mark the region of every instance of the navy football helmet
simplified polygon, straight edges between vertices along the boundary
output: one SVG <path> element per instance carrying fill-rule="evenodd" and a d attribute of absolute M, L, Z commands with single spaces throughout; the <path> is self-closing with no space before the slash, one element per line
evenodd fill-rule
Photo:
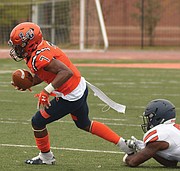
<path fill-rule="evenodd" d="M 147 107 L 146 108 L 144 113 L 143 114 L 143 122 L 144 122 L 141 126 L 144 132 L 146 132 L 152 128 L 160 124 L 167 123 L 175 122 L 176 116 L 175 106 L 169 101 L 165 99 L 155 99 L 148 103 Z M 165 122 L 168 121 L 170 122 Z"/>

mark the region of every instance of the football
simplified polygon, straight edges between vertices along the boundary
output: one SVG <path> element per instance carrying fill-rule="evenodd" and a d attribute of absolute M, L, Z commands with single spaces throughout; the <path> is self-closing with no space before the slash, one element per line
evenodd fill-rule
<path fill-rule="evenodd" d="M 33 78 L 31 73 L 28 71 L 24 69 L 18 69 L 12 73 L 12 79 L 14 86 L 16 86 L 24 90 L 28 89 L 32 86 L 33 82 Z"/>

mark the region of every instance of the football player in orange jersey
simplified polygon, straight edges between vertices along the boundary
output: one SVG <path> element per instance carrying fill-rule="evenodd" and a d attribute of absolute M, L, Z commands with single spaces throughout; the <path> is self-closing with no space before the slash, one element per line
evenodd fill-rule
<path fill-rule="evenodd" d="M 176 167 L 178 162 L 180 161 L 180 125 L 176 124 L 175 122 L 176 118 L 176 114 L 175 107 L 171 102 L 165 99 L 155 99 L 148 103 L 148 104 L 143 115 L 144 124 L 142 124 L 142 128 L 145 133 L 144 138 L 143 136 L 143 141 L 139 140 L 138 140 L 134 137 L 133 136 L 131 141 L 128 140 L 128 144 L 133 148 L 134 148 L 139 152 L 129 155 L 125 155 L 123 159 L 123 160 L 128 166 L 135 167 L 143 163 L 151 158 L 153 158 L 158 162 L 163 165 L 167 167 Z"/>
<path fill-rule="evenodd" d="M 87 102 L 88 90 L 85 79 L 81 75 L 77 68 L 73 65 L 67 56 L 57 47 L 51 43 L 43 39 L 42 33 L 40 27 L 33 23 L 29 22 L 25 22 L 17 25 L 12 31 L 10 35 L 10 39 L 8 43 L 12 48 L 10 51 L 10 55 L 15 61 L 19 61 L 24 60 L 26 64 L 31 71 L 34 75 L 33 82 L 33 86 L 37 85 L 44 81 L 48 84 L 40 93 L 36 95 L 38 98 L 38 106 L 39 110 L 37 112 L 32 118 L 32 126 L 37 147 L 40 151 L 39 155 L 31 159 L 26 160 L 25 163 L 30 164 L 54 164 L 55 160 L 54 156 L 50 148 L 50 143 L 49 139 L 48 132 L 46 125 L 63 117 L 68 114 L 71 114 L 73 120 L 77 127 L 100 137 L 119 146 L 121 150 L 127 153 L 132 153 L 132 149 L 128 147 L 125 140 L 120 136 L 113 131 L 106 125 L 96 121 L 91 121 L 88 116 L 89 110 Z M 49 101 L 49 96 L 52 95 L 56 96 L 53 100 Z"/>

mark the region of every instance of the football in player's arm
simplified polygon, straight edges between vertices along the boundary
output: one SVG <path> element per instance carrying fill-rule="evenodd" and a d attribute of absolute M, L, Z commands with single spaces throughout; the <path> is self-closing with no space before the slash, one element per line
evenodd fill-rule
<path fill-rule="evenodd" d="M 143 115 L 143 119 L 144 123 L 141 125 L 143 130 L 145 133 L 143 139 L 143 141 L 139 140 L 132 136 L 130 140 L 128 140 L 129 147 L 134 148 L 136 152 L 133 154 L 124 156 L 123 160 L 128 166 L 132 167 L 136 167 L 148 160 L 152 158 L 154 158 L 157 162 L 166 167 L 176 167 L 178 162 L 180 159 L 180 125 L 179 125 L 175 123 L 176 115 L 175 106 L 169 101 L 165 99 L 155 99 L 148 103 L 148 104 Z"/>

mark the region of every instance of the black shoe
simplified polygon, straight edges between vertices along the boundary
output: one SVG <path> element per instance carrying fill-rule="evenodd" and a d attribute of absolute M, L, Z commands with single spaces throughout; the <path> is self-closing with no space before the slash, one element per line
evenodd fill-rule
<path fill-rule="evenodd" d="M 42 157 L 41 158 L 39 153 L 39 155 L 31 159 L 26 160 L 25 163 L 28 164 L 33 164 L 42 165 L 43 164 L 54 165 L 56 160 L 55 159 L 54 155 L 53 158 L 49 160 L 45 159 Z"/>

